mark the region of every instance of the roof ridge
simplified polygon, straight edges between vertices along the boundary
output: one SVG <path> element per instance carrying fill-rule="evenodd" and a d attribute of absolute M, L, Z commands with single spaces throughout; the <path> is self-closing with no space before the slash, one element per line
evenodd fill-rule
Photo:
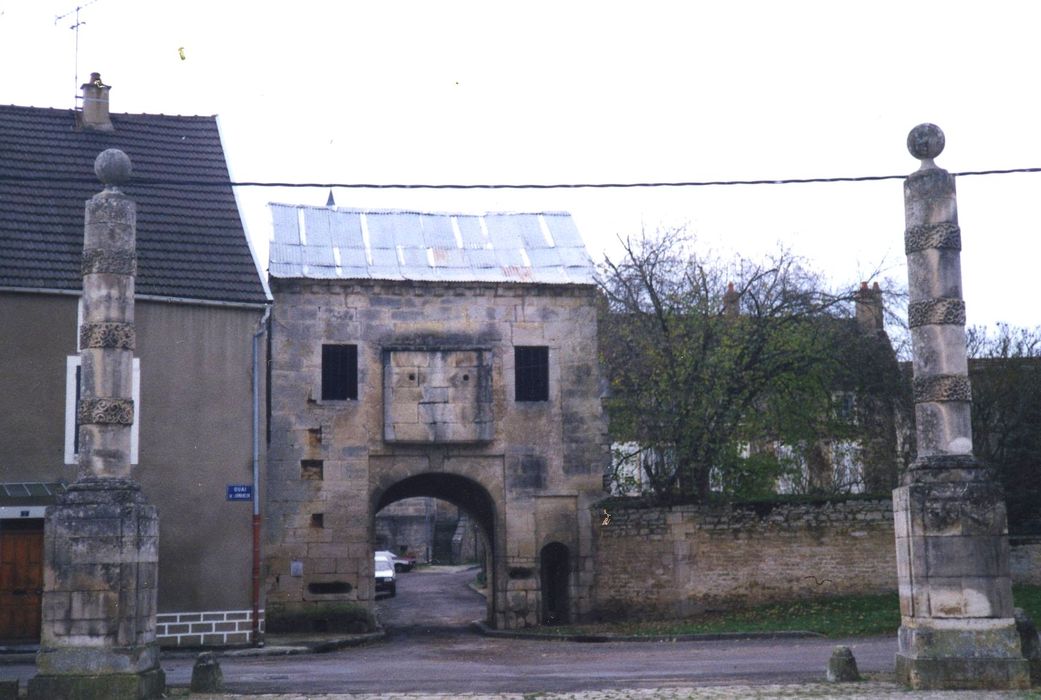
<path fill-rule="evenodd" d="M 268 202 L 268 206 L 276 206 L 297 209 L 304 209 L 325 210 L 339 213 L 358 214 L 399 214 L 437 216 L 453 216 L 478 217 L 491 215 L 512 216 L 562 216 L 573 217 L 570 212 L 563 210 L 524 211 L 490 210 L 469 212 L 453 211 L 440 211 L 422 210 L 414 208 L 372 208 L 316 205 L 306 204 L 293 204 L 277 202 Z"/>

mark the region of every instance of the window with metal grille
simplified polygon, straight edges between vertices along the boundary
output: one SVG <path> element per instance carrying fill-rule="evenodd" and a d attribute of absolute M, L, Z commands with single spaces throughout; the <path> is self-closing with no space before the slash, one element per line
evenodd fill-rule
<path fill-rule="evenodd" d="M 549 397 L 549 380 L 548 347 L 542 346 L 515 346 L 515 400 L 519 402 L 528 402 L 547 401 Z"/>
<path fill-rule="evenodd" d="M 322 385 L 321 392 L 322 400 L 345 400 L 358 398 L 358 376 L 357 345 L 349 344 L 342 345 L 322 345 Z"/>

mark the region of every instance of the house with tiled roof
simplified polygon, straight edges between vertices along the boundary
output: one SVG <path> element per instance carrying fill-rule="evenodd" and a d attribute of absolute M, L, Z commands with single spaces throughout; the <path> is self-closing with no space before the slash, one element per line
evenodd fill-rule
<path fill-rule="evenodd" d="M 254 605 L 251 592 L 253 514 L 250 500 L 236 500 L 253 488 L 254 421 L 264 416 L 254 400 L 253 378 L 264 379 L 253 358 L 254 341 L 269 299 L 239 214 L 215 117 L 109 113 L 109 89 L 96 73 L 85 87 L 83 110 L 0 105 L 0 565 L 0 641 L 30 641 L 39 635 L 39 582 L 44 508 L 77 474 L 78 307 L 80 294 L 85 201 L 102 189 L 93 172 L 94 159 L 103 149 L 119 148 L 130 156 L 134 173 L 123 189 L 137 204 L 137 231 L 134 476 L 160 514 L 159 640 L 165 644 L 235 643 L 248 641 Z"/>

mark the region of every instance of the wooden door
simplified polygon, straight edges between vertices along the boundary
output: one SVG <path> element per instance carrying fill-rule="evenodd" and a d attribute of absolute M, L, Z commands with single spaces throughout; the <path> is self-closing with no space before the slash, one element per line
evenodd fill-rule
<path fill-rule="evenodd" d="M 43 586 L 43 520 L 26 521 L 8 520 L 0 524 L 0 641 L 39 641 L 40 635 L 42 590 Z"/>

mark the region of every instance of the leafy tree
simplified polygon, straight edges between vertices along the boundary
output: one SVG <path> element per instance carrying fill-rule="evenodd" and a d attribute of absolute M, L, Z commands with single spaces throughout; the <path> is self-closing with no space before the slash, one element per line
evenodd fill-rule
<path fill-rule="evenodd" d="M 967 332 L 970 377 L 972 384 L 972 414 L 974 451 L 981 460 L 994 468 L 1005 489 L 1010 531 L 1014 534 L 1041 534 L 1041 515 L 1037 505 L 1041 500 L 1041 376 L 1041 328 L 1027 329 L 1000 325 L 993 334 L 984 327 L 971 327 Z"/>
<path fill-rule="evenodd" d="M 600 323 L 603 359 L 612 387 L 607 404 L 613 438 L 638 444 L 644 453 L 636 454 L 650 489 L 658 496 L 705 500 L 714 492 L 750 497 L 771 493 L 779 478 L 796 478 L 801 460 L 824 438 L 852 437 L 859 431 L 854 422 L 835 409 L 836 388 L 849 384 L 849 368 L 863 343 L 851 313 L 855 292 L 837 293 L 828 290 L 821 276 L 808 270 L 798 258 L 783 250 L 762 264 L 740 258 L 729 264 L 694 254 L 690 237 L 675 229 L 656 236 L 623 241 L 624 255 L 618 262 L 607 258 L 598 272 L 603 301 Z M 756 448 L 769 442 L 784 442 L 803 454 L 790 456 Z M 886 340 L 890 369 L 895 371 L 895 360 Z"/>

